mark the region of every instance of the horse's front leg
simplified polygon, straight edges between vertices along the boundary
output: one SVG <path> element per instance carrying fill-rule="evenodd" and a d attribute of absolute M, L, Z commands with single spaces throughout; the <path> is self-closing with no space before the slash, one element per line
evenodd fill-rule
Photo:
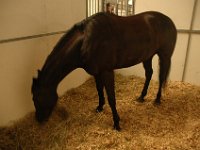
<path fill-rule="evenodd" d="M 117 112 L 116 105 L 115 93 L 114 86 L 114 72 L 112 71 L 106 71 L 102 73 L 102 76 L 103 82 L 105 86 L 106 92 L 108 97 L 108 101 L 112 111 L 114 124 L 114 129 L 115 129 L 119 131 L 121 129 L 119 125 L 120 118 Z"/>
<path fill-rule="evenodd" d="M 103 109 L 103 107 L 105 103 L 104 91 L 103 93 L 104 86 L 101 75 L 96 75 L 98 76 L 95 76 L 96 87 L 98 94 L 99 100 L 99 104 L 96 109 L 96 112 L 101 112 Z"/>

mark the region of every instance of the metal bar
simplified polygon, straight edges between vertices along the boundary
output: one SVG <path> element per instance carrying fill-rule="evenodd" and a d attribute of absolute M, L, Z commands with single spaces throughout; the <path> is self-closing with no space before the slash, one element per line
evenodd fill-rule
<path fill-rule="evenodd" d="M 136 14 L 135 13 L 135 6 L 136 0 L 132 0 L 132 15 Z"/>
<path fill-rule="evenodd" d="M 90 11 L 91 11 L 90 15 L 94 14 L 93 13 L 93 2 L 94 1 L 90 0 Z"/>
<path fill-rule="evenodd" d="M 190 34 L 188 33 L 195 34 L 200 34 L 200 30 L 195 30 L 181 29 L 177 29 L 178 33 L 186 33 Z"/>
<path fill-rule="evenodd" d="M 104 6 L 105 4 L 105 0 L 102 0 L 101 4 L 102 3 L 101 7 L 102 5 L 102 11 L 105 12 Z"/>
<path fill-rule="evenodd" d="M 31 39 L 38 38 L 42 37 L 55 35 L 58 34 L 63 34 L 67 32 L 67 30 L 63 31 L 61 31 L 46 33 L 34 35 L 20 37 L 5 39 L 0 40 L 0 44 L 12 42 L 18 41 Z M 184 29 L 177 29 L 178 34 L 179 33 L 188 34 L 200 34 L 200 30 L 196 30 Z"/>
<path fill-rule="evenodd" d="M 55 35 L 60 34 L 66 33 L 68 31 L 56 31 L 58 32 L 45 33 L 43 34 L 33 35 L 20 37 L 7 39 L 0 40 L 0 44 L 12 42 L 14 42 L 18 41 L 31 39 L 38 38 L 42 37 Z"/>
<path fill-rule="evenodd" d="M 95 13 L 99 12 L 98 11 L 98 0 L 95 0 Z"/>
<path fill-rule="evenodd" d="M 89 15 L 90 17 L 92 13 L 91 12 L 91 0 L 89 0 L 89 7 L 88 5 L 89 9 Z"/>
<path fill-rule="evenodd" d="M 96 0 L 94 0 L 93 3 L 93 10 L 94 8 L 93 14 L 97 13 L 96 12 Z"/>
<path fill-rule="evenodd" d="M 129 4 L 128 6 L 128 0 L 126 0 L 126 16 L 128 16 L 128 8 Z"/>
<path fill-rule="evenodd" d="M 96 12 L 96 0 L 93 0 L 93 7 L 94 11 L 93 14 L 97 13 Z"/>
<path fill-rule="evenodd" d="M 88 9 L 89 11 L 88 6 L 88 0 L 86 0 L 86 19 L 88 16 Z"/>
<path fill-rule="evenodd" d="M 182 81 L 185 81 L 185 77 L 188 63 L 188 57 L 190 49 L 191 41 L 191 36 L 192 34 L 191 33 L 194 25 L 194 21 L 196 12 L 197 4 L 198 0 L 195 0 L 194 2 L 192 16 L 190 26 L 190 31 L 188 39 L 188 43 L 187 47 L 185 60 L 184 65 L 182 79 Z"/>
<path fill-rule="evenodd" d="M 123 0 L 121 0 L 121 15 L 122 17 L 123 5 Z"/>
<path fill-rule="evenodd" d="M 60 31 L 48 33 L 33 35 L 20 37 L 5 39 L 0 40 L 0 44 L 12 42 L 18 41 L 31 39 L 38 38 L 42 37 L 55 35 L 58 34 L 63 34 L 67 32 L 67 30 L 65 31 Z M 178 29 L 178 31 L 177 29 L 178 33 L 188 34 L 192 33 L 190 34 L 200 34 L 200 30 L 192 30 L 192 31 L 185 29 Z"/>
<path fill-rule="evenodd" d="M 94 13 L 96 13 L 97 12 L 96 5 L 97 0 L 94 0 Z"/>
<path fill-rule="evenodd" d="M 118 15 L 118 0 L 116 0 L 115 3 L 115 14 Z"/>
<path fill-rule="evenodd" d="M 98 12 L 100 12 L 100 1 L 98 0 Z"/>

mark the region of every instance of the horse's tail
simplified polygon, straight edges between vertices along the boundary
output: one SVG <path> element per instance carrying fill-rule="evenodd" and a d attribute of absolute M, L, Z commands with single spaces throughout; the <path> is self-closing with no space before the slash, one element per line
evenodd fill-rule
<path fill-rule="evenodd" d="M 176 37 L 175 37 L 173 41 L 173 45 L 171 42 L 170 46 L 166 46 L 168 47 L 161 48 L 160 53 L 158 53 L 159 59 L 159 64 L 160 68 L 159 73 L 159 79 L 162 84 L 162 87 L 165 88 L 166 86 L 167 80 L 168 80 L 171 69 L 171 59 L 174 49 L 175 49 Z"/>
<path fill-rule="evenodd" d="M 163 78 L 163 83 L 162 88 L 165 89 L 166 87 L 169 76 L 171 69 L 171 59 L 168 60 L 164 61 L 166 62 L 162 62 L 165 63 L 163 67 L 163 65 L 160 61 L 160 75 L 161 77 L 159 78 Z"/>
<path fill-rule="evenodd" d="M 162 43 L 158 53 L 159 58 L 160 62 L 160 77 L 159 77 L 162 82 L 163 80 L 163 84 L 162 87 L 165 88 L 166 86 L 167 81 L 169 76 L 169 74 L 171 70 L 171 58 L 173 54 L 175 48 L 177 37 L 177 32 L 176 27 L 172 20 L 169 18 L 165 16 L 166 18 L 166 20 L 164 22 L 165 26 L 163 25 L 165 28 L 162 29 Z"/>

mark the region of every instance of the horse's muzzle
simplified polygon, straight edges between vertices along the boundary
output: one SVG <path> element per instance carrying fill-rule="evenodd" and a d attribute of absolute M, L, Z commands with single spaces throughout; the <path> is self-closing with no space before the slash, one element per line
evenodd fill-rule
<path fill-rule="evenodd" d="M 39 123 L 44 123 L 42 122 L 48 121 L 49 117 L 51 113 L 46 111 L 40 112 L 36 111 L 35 115 L 36 119 Z"/>

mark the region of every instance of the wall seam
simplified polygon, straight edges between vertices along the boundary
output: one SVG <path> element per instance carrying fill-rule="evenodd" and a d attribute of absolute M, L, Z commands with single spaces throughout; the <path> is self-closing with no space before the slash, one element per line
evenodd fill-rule
<path fill-rule="evenodd" d="M 190 25 L 188 41 L 186 53 L 184 64 L 183 72 L 182 77 L 182 81 L 185 81 L 186 75 L 186 71 L 188 67 L 187 68 L 188 64 L 188 58 L 190 50 L 191 40 L 192 33 L 194 24 L 194 21 L 196 13 L 197 4 L 198 0 L 195 0 L 194 3 L 193 8 L 191 21 Z"/>

